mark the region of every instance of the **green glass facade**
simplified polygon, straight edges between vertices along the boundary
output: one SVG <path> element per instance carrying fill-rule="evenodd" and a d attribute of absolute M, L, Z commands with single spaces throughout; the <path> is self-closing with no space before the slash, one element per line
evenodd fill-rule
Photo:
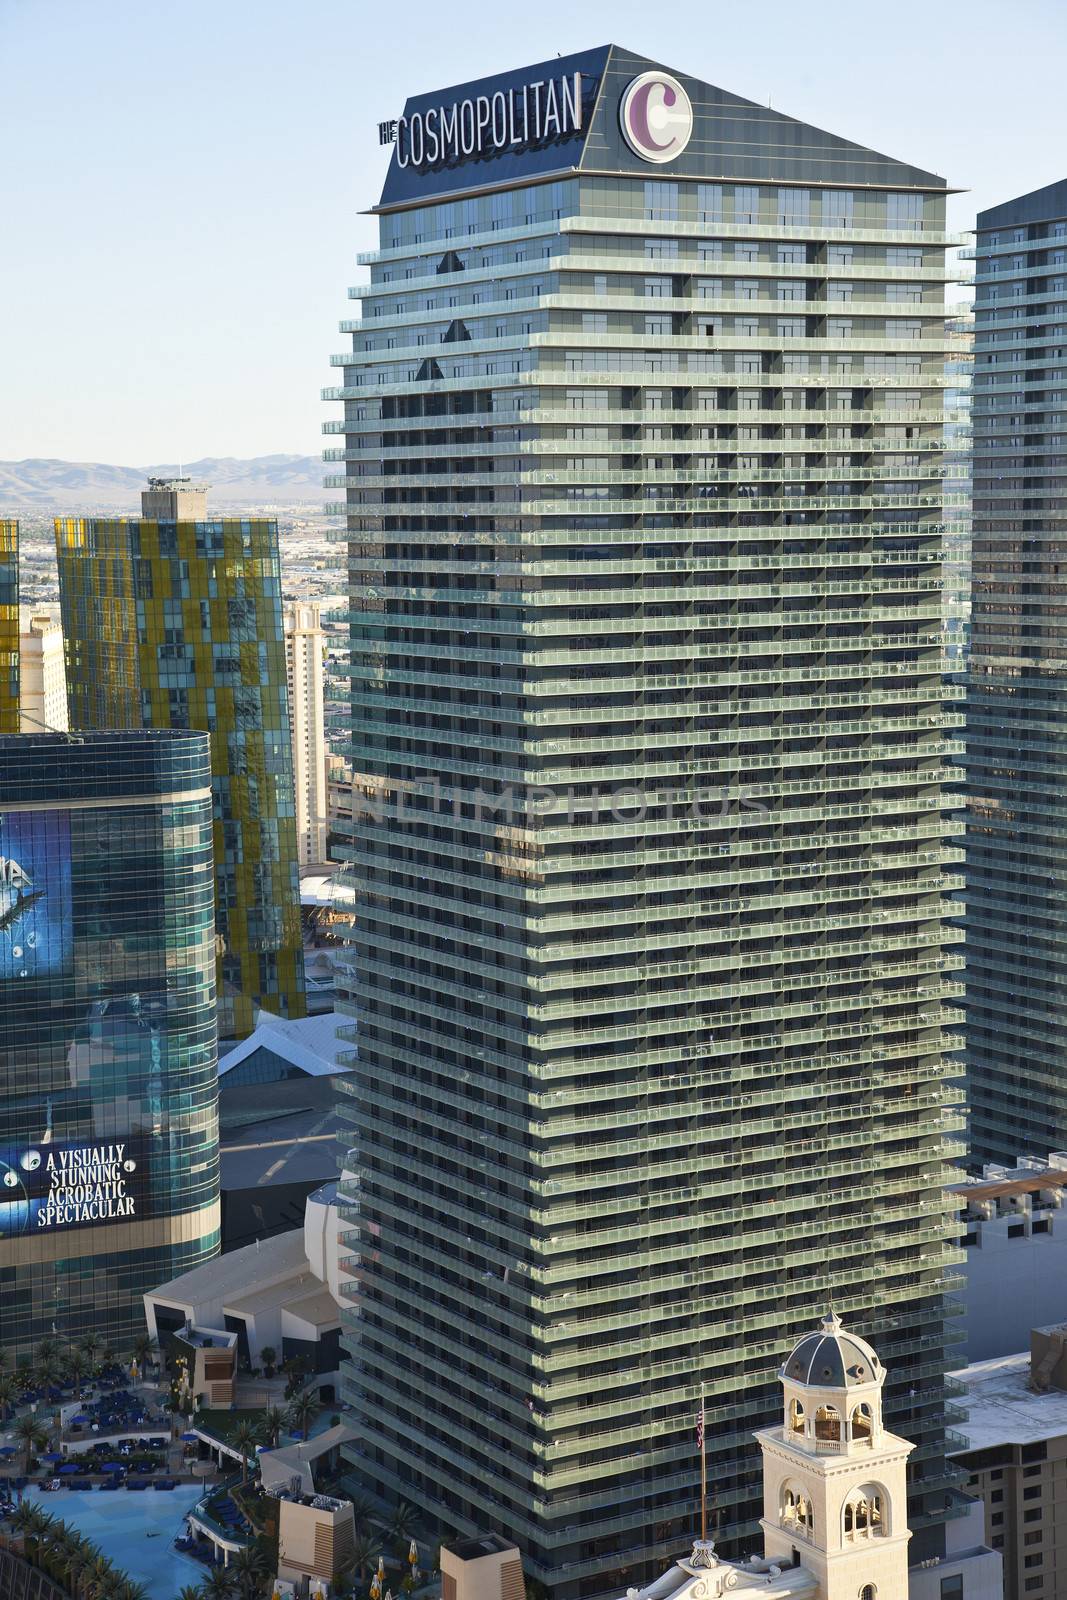
<path fill-rule="evenodd" d="M 201 521 L 58 519 L 56 529 L 71 728 L 199 728 L 211 733 L 216 875 L 220 1036 L 241 1038 L 251 1032 L 257 1007 L 292 1018 L 305 1015 L 292 757 L 283 634 L 277 524 L 269 520 L 224 519 Z"/>
<path fill-rule="evenodd" d="M 12 519 L 0 519 L 0 735 L 20 732 L 19 615 L 19 522 Z"/>
<path fill-rule="evenodd" d="M 967 1066 L 973 1159 L 1014 1164 L 1021 1155 L 1046 1156 L 1067 1146 L 1067 1075 L 1065 1071 L 1063 987 L 1067 972 L 1067 744 L 1067 632 L 1062 605 L 1067 467 L 1067 183 L 1062 181 L 979 214 L 976 245 L 973 584 L 972 629 L 967 696 Z"/>
<path fill-rule="evenodd" d="M 493 183 L 493 162 L 436 176 L 466 195 L 385 205 L 345 369 L 333 483 L 345 489 L 351 592 L 351 755 L 365 804 L 348 847 L 357 906 L 350 936 L 359 1047 L 341 1087 L 358 1177 L 342 1185 L 360 1258 L 347 1317 L 345 1399 L 360 1435 L 353 1468 L 381 1496 L 414 1500 L 445 1529 L 497 1528 L 520 1542 L 531 1574 L 566 1598 L 617 1589 L 662 1568 L 692 1536 L 700 1478 L 692 1428 L 703 1388 L 718 1534 L 733 1551 L 751 1548 L 761 1479 L 752 1430 L 777 1415 L 777 1365 L 828 1301 L 883 1354 L 889 1424 L 917 1443 L 910 1468 L 915 1551 L 936 1553 L 956 1480 L 943 1461 L 956 1226 L 940 1187 L 961 1150 L 953 1049 L 961 988 L 944 897 L 960 885 L 942 789 L 960 744 L 942 637 L 945 441 L 944 182 L 682 76 L 696 127 L 673 166 L 647 166 L 622 148 L 616 119 L 624 89 L 651 64 L 614 47 L 604 54 L 591 121 L 565 177 Z"/>
<path fill-rule="evenodd" d="M 0 1274 L 0 1342 L 9 1356 L 26 1357 L 45 1333 L 73 1339 L 90 1327 L 121 1352 L 143 1324 L 143 1292 L 217 1254 L 220 1234 L 211 795 L 208 739 L 203 734 L 107 732 L 77 738 L 31 734 L 0 738 Z"/>

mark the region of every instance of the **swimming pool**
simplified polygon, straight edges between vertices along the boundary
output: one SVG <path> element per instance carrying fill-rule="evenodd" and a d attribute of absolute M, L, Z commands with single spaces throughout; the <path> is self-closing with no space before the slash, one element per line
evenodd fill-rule
<path fill-rule="evenodd" d="M 25 1496 L 36 1500 L 45 1511 L 69 1524 L 92 1541 L 115 1564 L 144 1585 L 152 1600 L 174 1600 L 184 1585 L 196 1583 L 206 1572 L 200 1564 L 174 1551 L 172 1541 L 181 1528 L 184 1516 L 202 1496 L 205 1489 L 194 1485 L 180 1485 L 172 1491 L 147 1490 L 134 1493 L 123 1490 L 108 1493 L 61 1490 L 42 1494 L 30 1487 Z"/>

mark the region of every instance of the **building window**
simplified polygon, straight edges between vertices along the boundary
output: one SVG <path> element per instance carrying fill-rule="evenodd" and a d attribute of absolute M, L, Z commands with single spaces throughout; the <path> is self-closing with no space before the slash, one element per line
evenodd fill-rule
<path fill-rule="evenodd" d="M 778 221 L 780 225 L 793 226 L 806 226 L 810 219 L 810 191 L 802 188 L 778 188 Z"/>
<path fill-rule="evenodd" d="M 673 221 L 678 219 L 678 207 L 679 187 L 677 183 L 657 180 L 646 180 L 644 186 L 644 200 L 646 217 L 650 220 L 669 220 Z"/>
<path fill-rule="evenodd" d="M 940 1600 L 963 1600 L 964 1586 L 962 1574 L 955 1574 L 941 1579 L 940 1586 Z"/>
<path fill-rule="evenodd" d="M 845 190 L 824 190 L 822 194 L 823 225 L 827 227 L 844 229 L 852 227 L 854 211 L 854 192 Z"/>
<path fill-rule="evenodd" d="M 734 189 L 734 219 L 737 224 L 754 224 L 758 221 L 759 209 L 759 190 L 757 186 L 743 185 L 736 185 Z"/>
<path fill-rule="evenodd" d="M 922 216 L 923 198 L 921 194 L 915 193 L 891 194 L 887 194 L 887 229 L 892 230 L 916 230 L 922 227 Z"/>
<path fill-rule="evenodd" d="M 876 1600 L 876 1586 L 872 1584 L 866 1584 L 859 1590 L 859 1600 Z"/>
<path fill-rule="evenodd" d="M 721 185 L 699 184 L 697 188 L 698 221 L 721 224 L 723 217 L 723 189 Z"/>

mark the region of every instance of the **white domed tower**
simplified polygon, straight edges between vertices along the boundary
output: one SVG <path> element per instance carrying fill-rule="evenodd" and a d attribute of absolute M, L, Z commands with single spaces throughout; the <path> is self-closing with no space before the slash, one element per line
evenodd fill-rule
<path fill-rule="evenodd" d="M 783 1365 L 784 1414 L 782 1425 L 756 1434 L 763 1453 L 765 1553 L 768 1559 L 789 1561 L 793 1553 L 818 1579 L 823 1600 L 908 1600 L 906 1464 L 913 1445 L 883 1429 L 880 1397 L 886 1373 L 874 1351 L 865 1341 L 847 1331 L 831 1311 L 817 1330 L 801 1339 Z"/>

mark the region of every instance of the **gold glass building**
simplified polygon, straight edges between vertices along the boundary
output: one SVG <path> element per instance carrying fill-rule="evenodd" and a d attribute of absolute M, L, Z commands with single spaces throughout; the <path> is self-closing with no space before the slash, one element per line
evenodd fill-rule
<path fill-rule="evenodd" d="M 247 1037 L 259 1007 L 291 1018 L 305 1015 L 292 761 L 283 635 L 277 523 L 262 519 L 144 519 L 56 519 L 56 537 L 72 728 L 190 728 L 211 732 L 220 1036 Z M 203 496 L 174 496 L 175 510 L 203 512 Z M 145 509 L 166 510 L 166 496 L 156 493 Z"/>
<path fill-rule="evenodd" d="M 19 632 L 18 520 L 0 519 L 0 734 L 17 733 L 20 729 Z"/>

